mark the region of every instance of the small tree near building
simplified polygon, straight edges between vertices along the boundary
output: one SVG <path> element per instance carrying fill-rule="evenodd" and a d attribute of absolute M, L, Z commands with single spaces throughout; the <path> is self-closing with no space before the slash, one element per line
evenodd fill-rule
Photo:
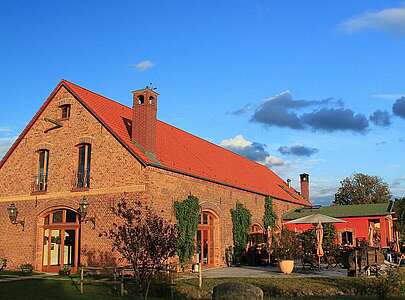
<path fill-rule="evenodd" d="M 188 263 L 195 253 L 195 240 L 197 233 L 200 214 L 201 208 L 199 204 L 199 200 L 197 197 L 190 195 L 188 198 L 181 202 L 175 202 L 174 207 L 176 215 L 177 223 L 176 227 L 178 236 L 177 245 L 177 253 L 179 257 L 180 262 L 183 267 L 187 263 Z"/>
<path fill-rule="evenodd" d="M 239 257 L 245 248 L 248 243 L 248 239 L 250 231 L 251 221 L 251 212 L 240 203 L 236 203 L 236 208 L 231 209 L 231 213 L 233 225 L 233 230 L 234 248 L 235 246 L 234 252 L 237 257 Z"/>
<path fill-rule="evenodd" d="M 272 199 L 270 196 L 266 196 L 265 201 L 265 210 L 263 218 L 263 223 L 266 231 L 268 227 L 269 227 L 273 229 L 275 226 L 277 217 L 273 209 L 273 204 Z"/>
<path fill-rule="evenodd" d="M 404 242 L 405 242 L 405 197 L 401 198 L 399 198 L 395 200 L 394 204 L 394 208 L 397 218 L 397 222 L 398 230 L 400 235 L 400 239 Z"/>
<path fill-rule="evenodd" d="M 338 190 L 335 196 L 334 204 L 343 205 L 358 204 L 377 203 L 386 202 L 390 201 L 391 197 L 390 190 L 388 184 L 383 181 L 380 177 L 376 176 L 372 176 L 360 173 L 356 173 L 349 177 L 346 178 L 341 181 L 341 186 Z"/>
<path fill-rule="evenodd" d="M 121 199 L 117 206 L 113 208 L 113 213 L 119 219 L 109 231 L 101 234 L 111 240 L 113 251 L 120 253 L 123 258 L 125 258 L 132 267 L 136 281 L 139 285 L 145 299 L 147 299 L 151 282 L 155 275 L 167 266 L 168 260 L 176 255 L 176 232 L 175 227 L 159 216 L 147 206 L 143 206 L 140 201 L 135 201 L 133 207 L 129 206 L 125 199 Z"/>

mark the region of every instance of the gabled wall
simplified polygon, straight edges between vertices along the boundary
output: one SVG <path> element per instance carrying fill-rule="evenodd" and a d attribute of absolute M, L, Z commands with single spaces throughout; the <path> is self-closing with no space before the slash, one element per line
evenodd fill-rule
<path fill-rule="evenodd" d="M 143 175 L 143 167 L 98 121 L 95 117 L 70 94 L 63 86 L 55 95 L 37 120 L 0 169 L 0 257 L 8 258 L 8 268 L 15 268 L 24 263 L 32 263 L 36 269 L 40 270 L 42 259 L 43 218 L 41 217 L 44 211 L 54 208 L 66 207 L 74 210 L 78 209 L 80 201 L 85 194 L 90 202 L 89 215 L 96 217 L 96 227 L 93 231 L 91 223 L 83 223 L 82 228 L 82 262 L 86 261 L 89 252 L 100 258 L 101 254 L 111 258 L 111 248 L 107 240 L 99 238 L 99 233 L 110 228 L 114 220 L 109 210 L 121 196 L 123 192 L 128 192 L 142 196 L 145 188 L 145 181 Z M 89 191 L 72 192 L 73 173 L 77 170 L 78 151 L 76 145 L 84 141 L 92 143 L 91 178 L 91 187 Z M 48 191 L 42 194 L 32 194 L 32 185 L 38 170 L 38 156 L 36 151 L 44 148 L 50 150 L 49 168 Z M 60 113 L 59 106 L 62 102 L 72 104 L 70 120 L 62 121 L 63 127 L 45 133 L 44 131 L 54 126 L 43 118 L 60 119 Z M 23 232 L 21 226 L 11 224 L 7 214 L 7 208 L 11 203 L 15 203 L 19 210 L 18 220 L 25 220 L 25 228 Z"/>
<path fill-rule="evenodd" d="M 69 192 L 72 187 L 73 174 L 77 171 L 78 150 L 76 146 L 83 141 L 92 143 L 91 178 L 91 187 L 95 189 L 110 187 L 117 187 L 142 183 L 141 174 L 141 164 L 106 130 L 104 126 L 81 105 L 63 86 L 57 93 L 43 112 L 0 170 L 0 198 L 9 195 L 26 195 L 31 193 L 31 188 L 38 171 L 38 157 L 37 150 L 44 148 L 50 150 L 49 167 L 48 192 Z M 61 122 L 63 127 L 44 133 L 48 129 L 54 127 L 52 123 L 45 121 L 44 117 L 56 120 L 60 119 L 60 110 L 59 105 L 63 103 L 71 103 L 71 118 Z"/>

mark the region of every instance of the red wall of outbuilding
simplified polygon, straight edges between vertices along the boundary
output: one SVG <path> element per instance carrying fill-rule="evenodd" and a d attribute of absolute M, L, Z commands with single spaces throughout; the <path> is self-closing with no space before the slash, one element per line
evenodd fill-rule
<path fill-rule="evenodd" d="M 368 241 L 368 235 L 369 221 L 378 219 L 380 222 L 381 247 L 385 247 L 389 246 L 389 225 L 386 216 L 369 216 L 365 217 L 355 217 L 339 218 L 346 221 L 348 223 L 334 223 L 337 232 L 342 232 L 350 229 L 354 232 L 353 237 L 354 241 L 357 238 L 362 238 Z M 288 230 L 298 232 L 303 232 L 310 229 L 314 227 L 314 225 L 308 224 L 283 224 Z"/>

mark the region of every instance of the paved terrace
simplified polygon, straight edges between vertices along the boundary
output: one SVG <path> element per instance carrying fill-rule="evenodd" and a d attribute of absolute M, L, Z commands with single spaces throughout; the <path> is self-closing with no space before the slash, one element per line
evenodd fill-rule
<path fill-rule="evenodd" d="M 288 275 L 282 274 L 277 267 L 260 267 L 243 266 L 239 267 L 224 267 L 203 269 L 203 278 L 230 278 L 234 277 L 245 278 L 280 278 L 303 277 L 347 277 L 347 270 L 339 268 L 333 269 L 328 269 L 324 267 L 320 270 L 302 270 L 301 266 L 296 267 L 293 273 Z M 5 282 L 20 281 L 34 279 L 68 280 L 70 280 L 69 277 L 60 277 L 52 273 L 38 273 L 31 276 L 5 275 L 0 275 L 0 283 Z M 196 278 L 199 273 L 182 273 L 178 278 L 180 279 Z"/>
<path fill-rule="evenodd" d="M 210 268 L 203 270 L 203 278 L 223 278 L 238 277 L 261 278 L 271 278 L 284 277 L 288 278 L 295 277 L 338 277 L 347 276 L 347 270 L 339 268 L 333 269 L 327 269 L 326 267 L 322 267 L 321 270 L 302 270 L 301 265 L 295 268 L 292 274 L 285 275 L 280 272 L 277 267 L 269 267 L 271 266 L 261 267 L 242 266 L 240 267 L 230 267 Z M 192 274 L 190 275 L 185 275 L 186 278 L 198 276 L 198 274 Z"/>

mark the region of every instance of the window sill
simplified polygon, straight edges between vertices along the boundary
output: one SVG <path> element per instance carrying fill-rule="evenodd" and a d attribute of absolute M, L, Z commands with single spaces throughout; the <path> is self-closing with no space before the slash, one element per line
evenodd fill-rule
<path fill-rule="evenodd" d="M 81 192 L 88 191 L 91 189 L 89 188 L 73 188 L 72 187 L 71 192 Z"/>
<path fill-rule="evenodd" d="M 31 195 L 43 195 L 47 193 L 47 191 L 35 191 L 31 192 Z"/>

